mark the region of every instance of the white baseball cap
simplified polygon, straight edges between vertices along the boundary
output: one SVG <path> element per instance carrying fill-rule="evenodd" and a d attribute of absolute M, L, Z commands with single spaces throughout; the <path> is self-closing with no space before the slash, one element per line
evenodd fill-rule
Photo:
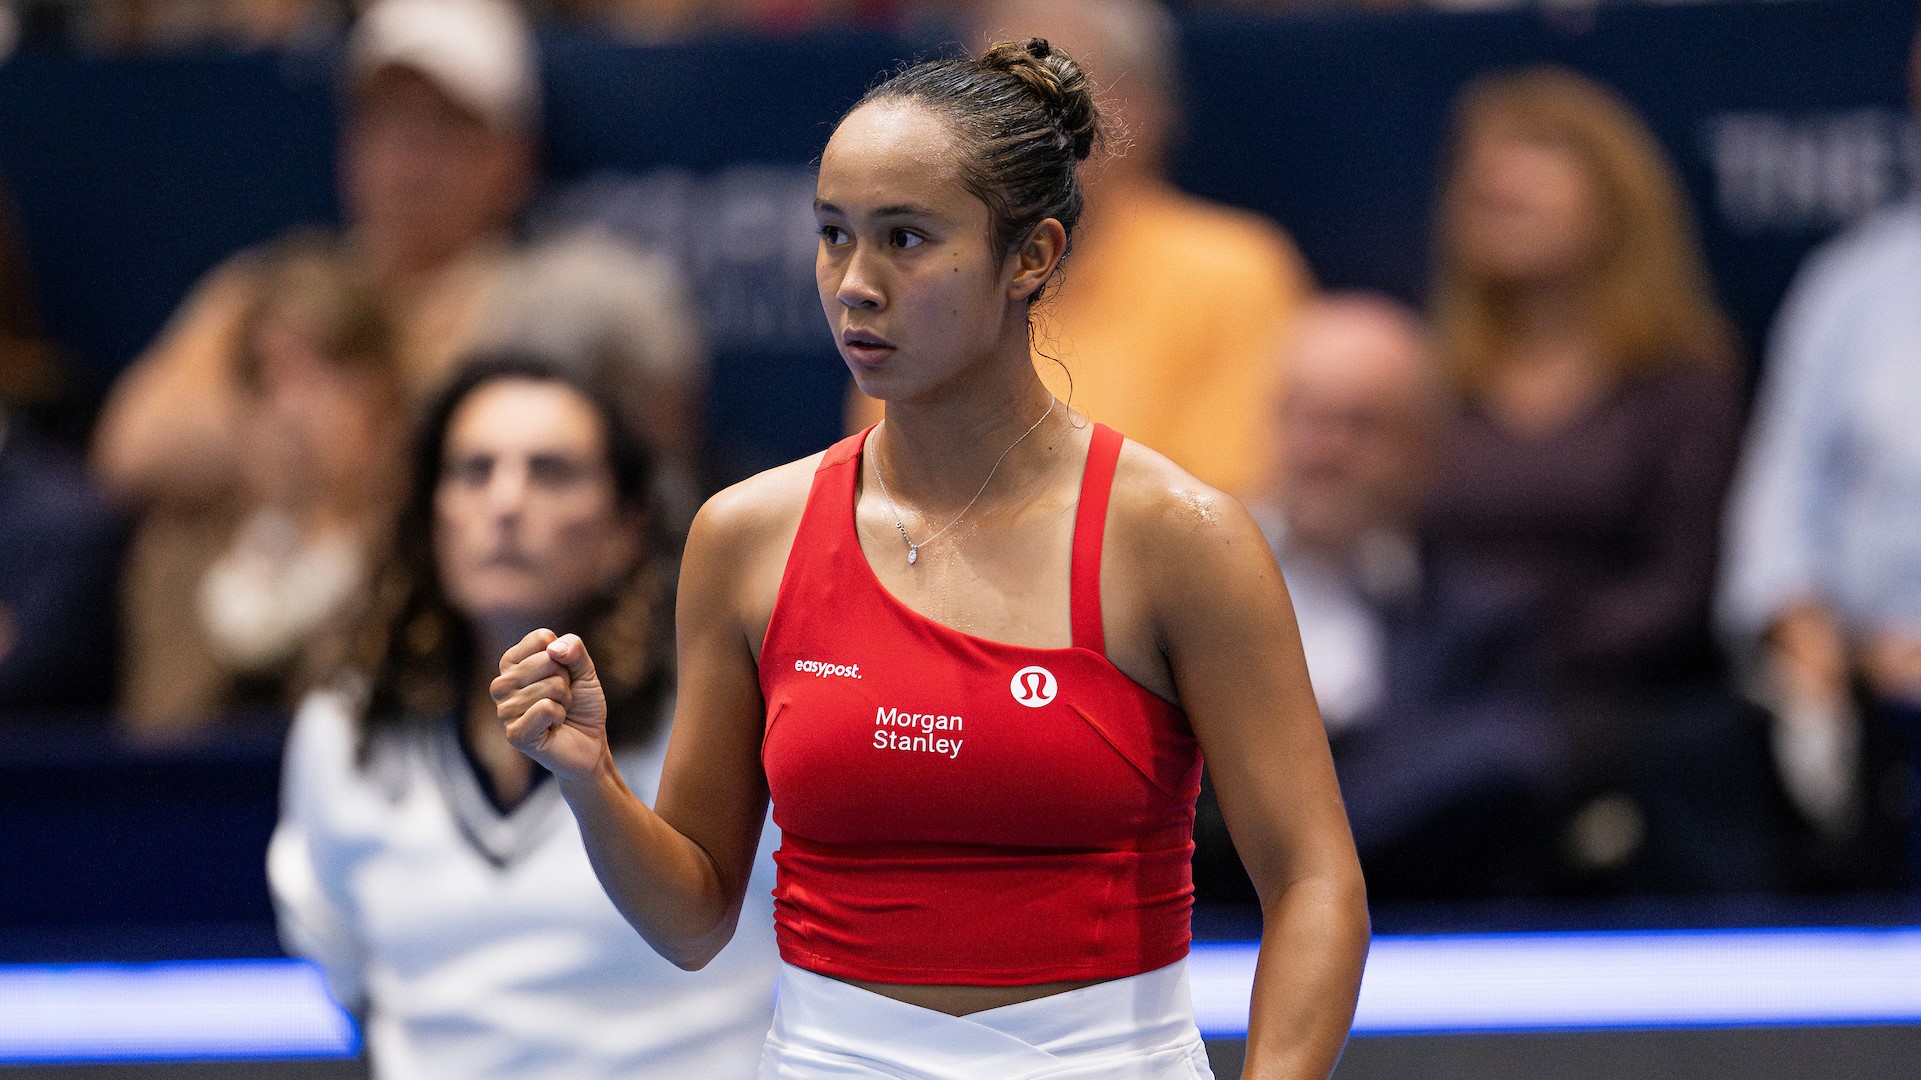
<path fill-rule="evenodd" d="M 379 69 L 397 65 L 419 72 L 455 101 L 488 122 L 501 127 L 531 130 L 539 126 L 541 99 L 537 56 L 530 25 L 517 7 L 506 0 L 378 0 L 355 22 L 348 50 L 349 75 L 355 84 Z"/>

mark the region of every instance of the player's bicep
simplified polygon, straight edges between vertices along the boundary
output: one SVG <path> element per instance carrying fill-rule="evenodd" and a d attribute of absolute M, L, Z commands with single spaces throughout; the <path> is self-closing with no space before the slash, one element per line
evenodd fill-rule
<path fill-rule="evenodd" d="M 696 520 L 683 561 L 676 622 L 678 667 L 674 723 L 655 809 L 660 816 L 707 851 L 731 888 L 738 894 L 751 870 L 765 814 L 767 792 L 759 754 L 764 711 L 755 661 L 744 631 L 737 594 L 738 571 L 728 572 L 735 560 L 711 521 Z"/>
<path fill-rule="evenodd" d="M 1258 528 L 1236 504 L 1178 541 L 1189 552 L 1162 602 L 1162 633 L 1181 702 L 1199 739 L 1230 833 L 1254 884 L 1266 898 L 1302 875 L 1352 869 L 1353 849 L 1322 722 L 1314 700 L 1291 604 L 1279 571 Z"/>

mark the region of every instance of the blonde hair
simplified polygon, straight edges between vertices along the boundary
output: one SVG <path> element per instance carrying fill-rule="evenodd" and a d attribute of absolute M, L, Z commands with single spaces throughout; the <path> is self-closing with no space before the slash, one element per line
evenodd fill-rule
<path fill-rule="evenodd" d="M 1561 67 L 1543 66 L 1485 76 L 1470 85 L 1458 100 L 1437 225 L 1433 309 L 1437 343 L 1456 380 L 1468 388 L 1483 385 L 1499 364 L 1513 329 L 1511 306 L 1498 283 L 1476 275 L 1463 258 L 1457 228 L 1462 168 L 1470 147 L 1498 126 L 1564 150 L 1584 171 L 1600 204 L 1605 244 L 1588 282 L 1590 315 L 1603 362 L 1617 377 L 1683 363 L 1721 365 L 1733 362 L 1734 350 L 1730 325 L 1713 298 L 1710 280 L 1678 178 L 1658 142 L 1626 102 L 1608 87 Z"/>
<path fill-rule="evenodd" d="M 239 327 L 236 370 L 243 387 L 257 390 L 262 374 L 262 359 L 258 350 L 257 333 L 269 319 L 290 315 L 314 336 L 325 361 L 338 370 L 374 375 L 383 393 L 397 402 L 402 391 L 395 330 L 374 282 L 345 255 L 336 239 L 323 231 L 301 228 L 281 235 L 256 254 L 256 285 Z"/>

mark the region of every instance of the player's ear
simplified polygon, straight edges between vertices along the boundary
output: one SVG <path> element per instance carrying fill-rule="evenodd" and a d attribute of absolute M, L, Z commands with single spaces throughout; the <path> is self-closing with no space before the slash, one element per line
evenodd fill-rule
<path fill-rule="evenodd" d="M 1013 271 L 1007 294 L 1010 300 L 1025 300 L 1036 294 L 1054 273 L 1066 251 L 1067 239 L 1065 228 L 1056 218 L 1048 217 L 1036 225 L 1010 255 Z"/>

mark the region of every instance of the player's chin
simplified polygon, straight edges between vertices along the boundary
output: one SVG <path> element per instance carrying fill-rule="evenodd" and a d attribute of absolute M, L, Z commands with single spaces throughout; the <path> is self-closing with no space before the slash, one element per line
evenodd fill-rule
<path fill-rule="evenodd" d="M 873 366 L 864 365 L 850 360 L 846 365 L 856 387 L 864 396 L 884 401 L 901 397 L 906 387 L 901 372 L 889 365 Z"/>

